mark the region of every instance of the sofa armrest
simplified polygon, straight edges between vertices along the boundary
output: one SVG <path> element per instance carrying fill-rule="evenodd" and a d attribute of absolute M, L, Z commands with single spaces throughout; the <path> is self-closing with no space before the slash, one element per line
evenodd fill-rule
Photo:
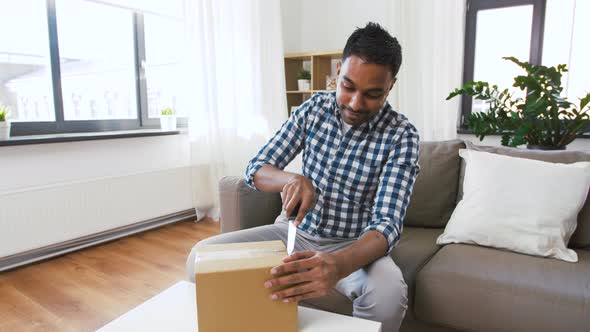
<path fill-rule="evenodd" d="M 219 182 L 219 192 L 221 228 L 221 233 L 223 233 L 255 227 L 274 223 L 275 219 L 280 213 L 282 206 L 281 198 L 279 193 L 268 193 L 255 190 L 247 186 L 243 178 L 235 176 L 225 176 Z"/>

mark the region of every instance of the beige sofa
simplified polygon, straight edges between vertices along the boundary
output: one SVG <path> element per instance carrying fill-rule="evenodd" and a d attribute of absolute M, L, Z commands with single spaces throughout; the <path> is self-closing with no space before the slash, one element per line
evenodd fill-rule
<path fill-rule="evenodd" d="M 435 244 L 436 239 L 442 232 L 457 202 L 461 199 L 462 175 L 464 167 L 458 153 L 461 147 L 526 158 L 565 163 L 590 160 L 590 153 L 569 151 L 546 152 L 498 147 L 482 147 L 458 140 L 440 142 L 422 142 L 420 154 L 421 171 L 415 185 L 400 242 L 391 255 L 401 269 L 408 285 L 410 305 L 401 331 L 590 331 L 590 203 L 588 199 L 578 218 L 578 227 L 569 245 L 577 251 L 579 263 L 569 263 L 553 259 L 546 259 L 478 246 L 455 244 L 442 247 Z M 243 180 L 237 177 L 225 177 L 220 182 L 221 216 L 221 232 L 227 232 L 272 223 L 281 210 L 280 195 L 255 191 L 246 186 Z M 349 300 L 335 292 L 324 298 L 310 301 L 309 305 L 332 311 L 350 315 L 352 308 Z"/>

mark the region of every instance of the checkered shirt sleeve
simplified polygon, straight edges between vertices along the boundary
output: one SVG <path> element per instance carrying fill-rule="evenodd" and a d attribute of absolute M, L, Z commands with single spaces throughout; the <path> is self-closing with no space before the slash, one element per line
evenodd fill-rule
<path fill-rule="evenodd" d="M 272 165 L 282 170 L 287 166 L 304 147 L 304 137 L 306 113 L 314 105 L 314 97 L 300 106 L 281 127 L 273 137 L 268 141 L 248 164 L 246 168 L 245 175 L 246 184 L 252 188 L 258 190 L 254 183 L 254 175 L 263 165 L 267 164 Z"/>
<path fill-rule="evenodd" d="M 386 239 L 388 243 L 387 255 L 391 252 L 399 240 L 403 227 L 403 221 L 410 199 L 415 180 L 419 172 L 418 157 L 419 159 L 419 136 L 415 128 L 411 127 L 406 130 L 399 141 L 390 152 L 388 159 L 380 176 L 379 183 L 374 203 L 372 207 L 372 218 L 368 226 L 363 229 L 361 236 L 368 231 L 373 230 L 380 232 Z"/>

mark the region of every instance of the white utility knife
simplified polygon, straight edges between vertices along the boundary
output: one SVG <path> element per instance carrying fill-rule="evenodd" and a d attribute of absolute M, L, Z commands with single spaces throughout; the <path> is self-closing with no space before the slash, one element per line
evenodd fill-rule
<path fill-rule="evenodd" d="M 287 249 L 288 255 L 291 255 L 294 250 L 297 228 L 294 223 L 295 219 L 293 218 L 288 221 L 289 226 L 288 229 Z"/>

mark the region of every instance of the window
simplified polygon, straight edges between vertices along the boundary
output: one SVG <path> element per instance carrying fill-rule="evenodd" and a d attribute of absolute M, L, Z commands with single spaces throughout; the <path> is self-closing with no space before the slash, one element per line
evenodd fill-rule
<path fill-rule="evenodd" d="M 64 117 L 65 121 L 78 120 L 133 119 L 138 118 L 135 81 L 133 15 L 130 11 L 78 0 L 61 0 L 56 3 L 57 34 L 59 45 L 60 73 Z"/>
<path fill-rule="evenodd" d="M 178 15 L 171 15 L 163 9 L 166 5 L 160 2 L 152 2 L 158 6 L 141 3 L 147 10 L 137 9 L 130 3 L 87 0 L 0 0 L 0 30 L 14 32 L 0 34 L 0 102 L 10 108 L 10 117 L 12 121 L 12 136 L 60 133 L 91 132 L 148 128 L 159 128 L 159 110 L 165 107 L 176 108 L 177 78 L 180 71 L 180 57 L 182 46 L 182 21 Z M 179 124 L 186 125 L 186 119 L 180 119 Z M 179 6 L 177 2 L 170 2 L 170 6 Z"/>
<path fill-rule="evenodd" d="M 506 61 L 497 61 L 508 55 L 513 56 L 519 59 L 529 60 L 530 43 L 532 31 L 532 21 L 533 5 L 525 5 L 512 7 L 482 10 L 477 13 L 476 44 L 474 60 L 473 80 L 491 82 L 501 87 L 512 87 L 515 70 L 514 64 Z M 472 104 L 472 111 L 487 111 L 487 103 L 474 98 Z M 513 22 L 510 24 L 498 24 L 498 20 L 506 22 Z M 518 96 L 524 98 L 524 92 L 519 91 Z"/>
<path fill-rule="evenodd" d="M 181 72 L 181 55 L 183 36 L 183 26 L 179 21 L 164 17 L 148 14 L 144 14 L 144 20 L 145 42 L 145 60 L 142 65 L 145 72 L 147 89 L 148 113 L 148 118 L 159 118 L 159 110 L 166 107 L 171 107 L 177 110 L 177 93 L 181 90 L 179 77 Z M 186 116 L 181 112 L 184 110 L 179 110 L 178 116 Z"/>
<path fill-rule="evenodd" d="M 590 28 L 590 1 L 572 0 L 547 0 L 547 5 L 545 21 L 545 29 L 543 45 L 542 63 L 546 65 L 552 65 L 565 62 L 568 66 L 569 72 L 563 79 L 565 94 L 570 101 L 577 102 L 579 97 L 583 97 L 590 89 L 590 46 L 587 41 Z"/>
<path fill-rule="evenodd" d="M 510 62 L 503 60 L 502 57 L 511 56 L 537 64 L 552 66 L 563 63 L 567 64 L 570 71 L 563 79 L 564 91 L 567 98 L 573 102 L 577 102 L 577 98 L 585 95 L 590 88 L 590 65 L 586 59 L 590 58 L 590 47 L 585 41 L 584 32 L 590 31 L 590 23 L 586 18 L 590 13 L 590 2 L 575 0 L 468 0 L 467 5 L 464 63 L 464 81 L 485 81 L 503 88 L 508 88 L 524 97 L 524 92 L 512 87 L 514 77 L 522 72 L 519 68 Z M 463 95 L 459 129 L 467 129 L 465 120 L 471 112 L 487 111 L 487 104 Z"/>
<path fill-rule="evenodd" d="M 51 73 L 49 44 L 47 40 L 48 30 L 46 5 L 44 0 L 33 0 L 11 1 L 0 0 L 0 54 L 0 101 L 11 109 L 10 116 L 13 122 L 30 122 L 55 121 L 53 94 Z"/>

